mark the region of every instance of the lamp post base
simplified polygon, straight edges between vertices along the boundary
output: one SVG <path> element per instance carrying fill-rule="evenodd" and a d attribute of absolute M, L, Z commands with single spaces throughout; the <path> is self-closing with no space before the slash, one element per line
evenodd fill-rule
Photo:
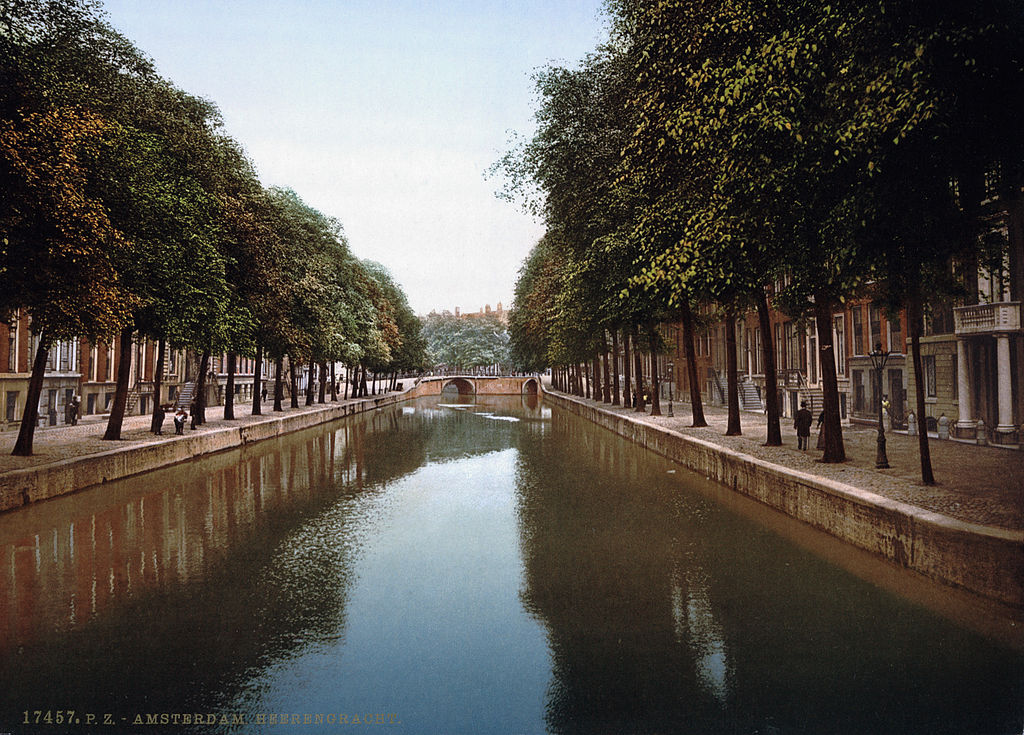
<path fill-rule="evenodd" d="M 877 440 L 876 463 L 876 468 L 881 469 L 888 469 L 890 466 L 887 458 L 886 447 L 886 440 L 883 432 L 880 428 Z"/>

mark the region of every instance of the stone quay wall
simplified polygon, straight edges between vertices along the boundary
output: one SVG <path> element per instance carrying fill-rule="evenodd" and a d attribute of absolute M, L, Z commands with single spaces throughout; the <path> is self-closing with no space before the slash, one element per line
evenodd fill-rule
<path fill-rule="evenodd" d="M 260 420 L 181 436 L 172 436 L 139 445 L 124 447 L 7 472 L 0 474 L 0 512 L 43 500 L 67 494 L 96 485 L 128 477 L 209 454 L 239 447 L 249 443 L 271 438 L 417 397 L 416 387 L 404 392 L 368 398 L 343 404 L 319 404 L 316 409 L 292 414 L 265 414 Z"/>
<path fill-rule="evenodd" d="M 778 465 L 623 415 L 612 413 L 562 394 L 545 393 L 545 399 L 693 471 L 868 552 L 927 577 L 1018 608 L 1024 608 L 1024 533 L 969 523 L 892 500 L 867 491 Z"/>

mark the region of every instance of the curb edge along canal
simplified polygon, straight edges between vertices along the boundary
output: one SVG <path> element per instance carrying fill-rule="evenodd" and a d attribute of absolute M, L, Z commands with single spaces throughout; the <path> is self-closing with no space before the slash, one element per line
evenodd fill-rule
<path fill-rule="evenodd" d="M 562 393 L 546 390 L 544 398 L 729 489 L 902 568 L 911 570 L 932 580 L 961 589 L 1020 611 L 1024 608 L 1024 531 L 1010 530 L 966 522 L 874 494 L 854 486 L 801 472 L 622 414 L 613 413 Z"/>

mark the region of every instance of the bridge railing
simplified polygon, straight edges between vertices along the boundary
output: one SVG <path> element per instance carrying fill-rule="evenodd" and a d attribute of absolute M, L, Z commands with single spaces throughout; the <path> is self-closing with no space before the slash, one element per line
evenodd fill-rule
<path fill-rule="evenodd" d="M 418 374 L 419 378 L 440 377 L 505 377 L 540 378 L 542 374 L 534 372 L 523 372 L 507 370 L 492 370 L 488 368 L 467 369 L 451 368 L 435 368 Z"/>

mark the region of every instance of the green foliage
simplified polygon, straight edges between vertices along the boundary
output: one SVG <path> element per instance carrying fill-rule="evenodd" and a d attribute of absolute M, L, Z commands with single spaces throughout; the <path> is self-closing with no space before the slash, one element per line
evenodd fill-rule
<path fill-rule="evenodd" d="M 440 314 L 432 313 L 423 319 L 422 335 L 426 343 L 427 363 L 432 366 L 467 369 L 495 365 L 510 366 L 509 334 L 503 323 L 496 316 L 487 314 L 456 317 L 448 312 Z"/>

